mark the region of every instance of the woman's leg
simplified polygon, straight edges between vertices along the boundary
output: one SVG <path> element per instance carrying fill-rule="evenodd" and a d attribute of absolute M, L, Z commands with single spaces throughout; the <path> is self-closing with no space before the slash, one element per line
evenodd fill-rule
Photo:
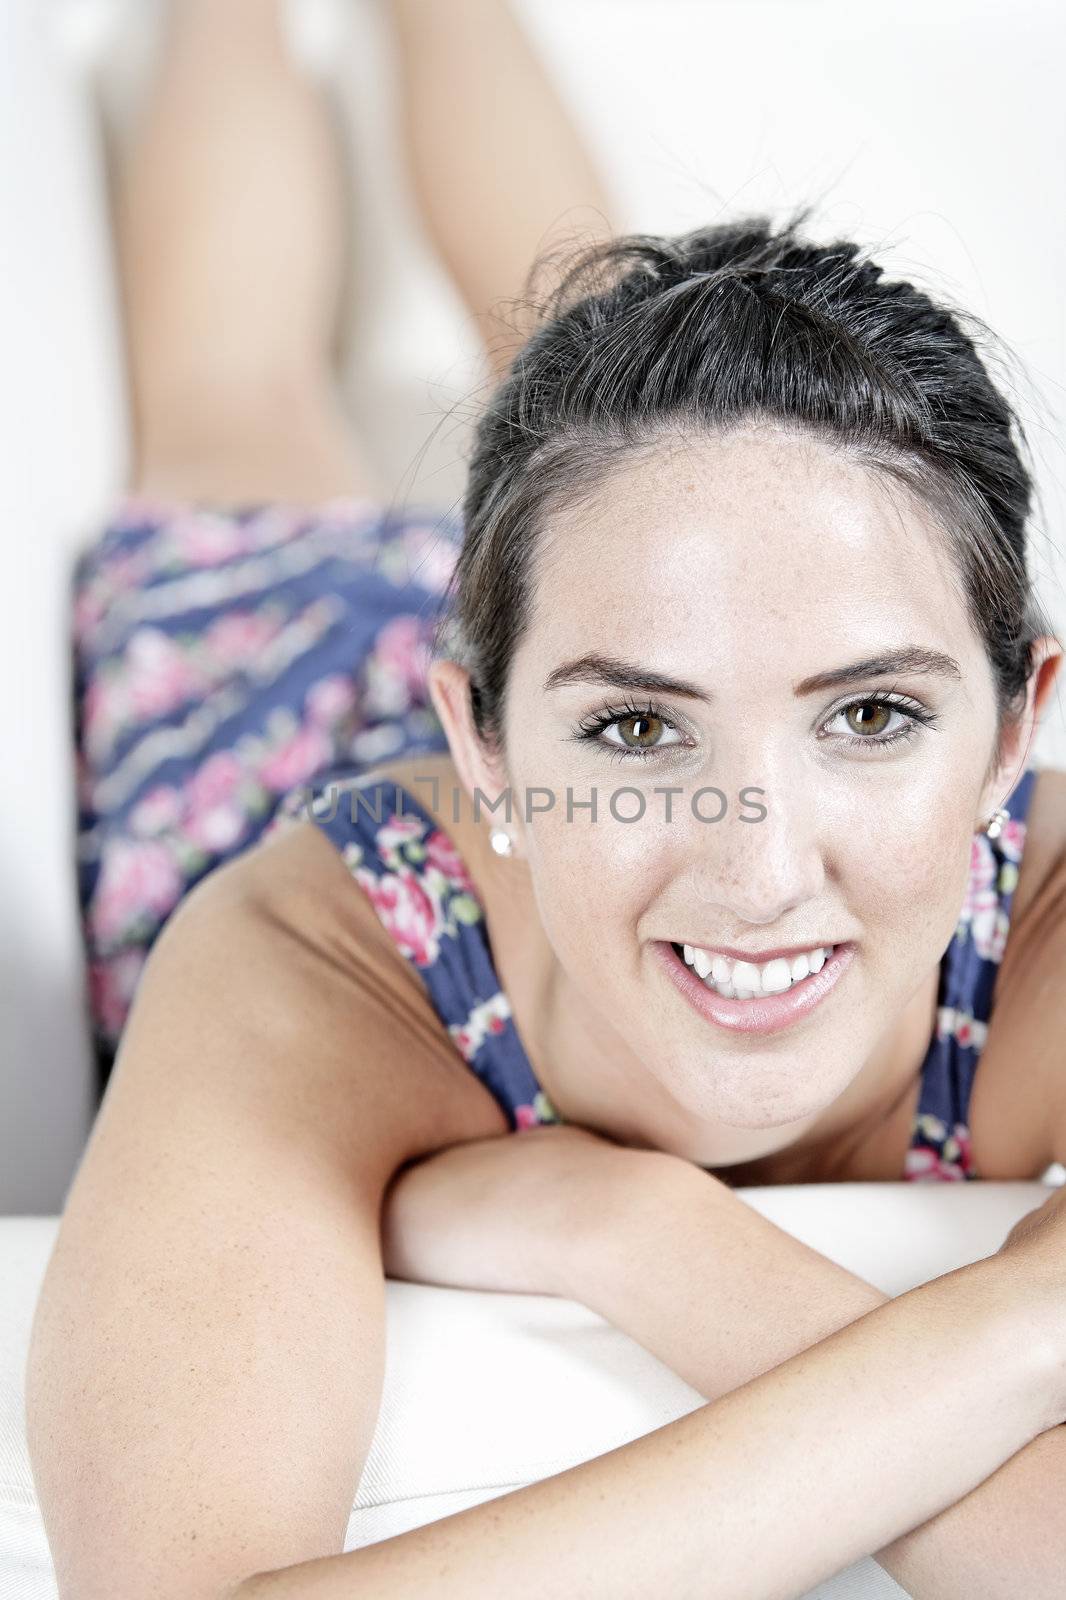
<path fill-rule="evenodd" d="M 160 68 L 120 183 L 117 220 L 134 422 L 133 490 L 165 499 L 241 502 L 279 500 L 305 501 L 381 493 L 339 403 L 333 367 L 335 324 L 344 260 L 345 197 L 338 143 L 322 91 L 290 55 L 279 10 L 281 0 L 170 0 Z"/>
<path fill-rule="evenodd" d="M 433 240 L 480 328 L 494 372 L 506 368 L 530 320 L 507 301 L 521 294 L 536 255 L 574 235 L 601 237 L 616 232 L 615 203 L 546 71 L 505 0 L 388 0 L 394 25 L 400 76 L 403 128 L 412 181 Z"/>

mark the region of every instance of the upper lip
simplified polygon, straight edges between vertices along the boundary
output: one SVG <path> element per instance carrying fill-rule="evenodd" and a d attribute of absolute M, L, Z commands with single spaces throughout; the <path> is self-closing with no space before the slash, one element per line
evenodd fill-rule
<path fill-rule="evenodd" d="M 702 949 L 711 955 L 720 955 L 738 961 L 745 961 L 754 964 L 761 964 L 777 958 L 792 958 L 818 948 L 835 945 L 847 941 L 818 940 L 789 947 L 776 947 L 763 951 L 748 951 L 736 949 L 732 947 L 704 944 L 689 940 L 680 943 L 688 943 L 690 947 Z"/>

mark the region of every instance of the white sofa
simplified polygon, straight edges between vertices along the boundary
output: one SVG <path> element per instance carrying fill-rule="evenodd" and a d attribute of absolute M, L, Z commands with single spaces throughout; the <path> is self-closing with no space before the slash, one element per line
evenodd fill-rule
<path fill-rule="evenodd" d="M 108 223 L 106 151 L 91 92 L 95 86 L 119 131 L 149 55 L 158 0 L 2 0 L 0 7 L 0 347 L 5 352 L 0 394 L 0 557 L 10 581 L 0 585 L 0 1080 L 0 1600 L 43 1600 L 56 1594 L 25 1449 L 22 1384 L 33 1309 L 66 1193 L 96 1110 L 75 908 L 66 595 L 71 554 L 89 539 L 125 476 L 127 441 L 120 330 Z M 726 208 L 783 206 L 836 181 L 826 225 L 881 236 L 902 217 L 903 262 L 941 261 L 952 289 L 1010 334 L 1047 383 L 1041 438 L 1053 444 L 1066 364 L 1052 334 L 1065 261 L 1049 207 L 1064 160 L 1061 126 L 1054 120 L 1057 23 L 1042 0 L 1020 0 L 1011 30 L 976 10 L 967 24 L 966 72 L 954 81 L 960 11 L 954 0 L 913 0 L 894 21 L 841 0 L 766 0 L 757 8 L 736 0 L 615 0 L 606 32 L 600 0 L 514 0 L 549 55 L 609 168 L 633 227 L 684 227 Z M 684 1414 L 700 1397 L 644 1351 L 577 1304 L 547 1298 L 474 1294 L 390 1282 L 387 1373 L 381 1415 L 348 1530 L 348 1548 L 392 1535 L 593 1456 Z M 386 125 L 390 94 L 386 44 L 372 0 L 295 0 L 302 48 L 332 68 L 351 128 L 361 222 L 350 309 L 348 393 L 354 417 L 400 491 L 451 502 L 461 487 L 463 426 L 450 422 L 425 444 L 430 425 L 476 384 L 480 368 L 456 294 L 432 260 L 402 188 Z M 996 1249 L 1014 1220 L 1044 1197 L 1041 1184 L 838 1186 L 744 1190 L 744 1198 L 790 1231 L 893 1294 Z M 835 1600 L 902 1592 L 869 1558 L 816 1591 Z M 1046 450 L 1049 517 L 1054 535 L 1066 474 Z M 1066 766 L 1061 707 L 1042 738 L 1042 759 Z M 983 164 L 1002 150 L 1011 170 L 989 209 Z M 925 74 L 931 92 L 912 95 L 905 120 L 897 116 L 901 72 Z M 809 87 L 803 123 L 783 114 L 797 77 Z M 850 128 L 848 188 L 837 179 L 842 125 Z M 759 53 L 759 85 L 729 64 Z M 945 161 L 926 163 L 922 143 L 942 137 Z M 921 51 L 906 36 L 909 12 L 922 21 Z M 1005 128 L 992 127 L 981 107 L 1001 107 Z M 1051 571 L 1050 600 L 1061 607 L 1061 580 Z M 771 60 L 763 45 L 772 33 L 782 46 Z M 1024 274 L 1011 241 L 1024 235 Z M 928 188 L 934 166 L 947 187 Z"/>
<path fill-rule="evenodd" d="M 378 1422 L 349 1522 L 344 1549 L 358 1548 L 446 1516 L 592 1458 L 673 1421 L 703 1403 L 703 1397 L 634 1341 L 576 1302 L 538 1295 L 490 1294 L 389 1281 L 387 1285 L 387 1350 L 385 1380 Z M 986 1182 L 974 1184 L 871 1184 L 784 1186 L 736 1191 L 747 1203 L 814 1248 L 893 1296 L 995 1251 L 1017 1219 L 1048 1196 L 1047 1184 Z M 0 1299 L 0 1600 L 56 1600 L 57 1593 L 25 1448 L 23 1409 L 23 1377 L 33 1307 L 56 1232 L 53 1218 L 0 1218 L 3 1293 Z M 905 1593 L 871 1557 L 865 1557 L 809 1591 L 806 1600 L 887 1600 Z"/>

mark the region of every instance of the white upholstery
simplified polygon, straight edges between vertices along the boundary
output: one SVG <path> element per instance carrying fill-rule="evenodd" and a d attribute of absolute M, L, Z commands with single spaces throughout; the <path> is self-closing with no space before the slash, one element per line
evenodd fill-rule
<path fill-rule="evenodd" d="M 379 1419 L 348 1526 L 346 1550 L 382 1540 L 568 1468 L 662 1426 L 704 1403 L 700 1395 L 635 1342 L 578 1303 L 557 1298 L 462 1291 L 391 1281 L 387 1284 L 387 1361 Z M 1046 1184 L 985 1182 L 974 1184 L 838 1184 L 749 1189 L 736 1192 L 763 1216 L 893 1296 L 996 1251 L 1016 1219 L 1042 1202 L 1050 1191 Z M 55 1218 L 0 1219 L 0 1600 L 56 1600 L 56 1590 L 25 1448 L 22 1380 L 34 1305 L 55 1236 Z M 904 1593 L 874 1560 L 866 1557 L 812 1591 L 821 1600 L 884 1600 Z"/>

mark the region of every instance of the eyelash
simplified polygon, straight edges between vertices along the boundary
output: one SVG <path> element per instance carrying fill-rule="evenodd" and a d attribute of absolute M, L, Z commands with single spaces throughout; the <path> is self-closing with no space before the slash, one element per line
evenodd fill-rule
<path fill-rule="evenodd" d="M 933 727 L 939 719 L 937 714 L 893 690 L 877 694 L 858 697 L 837 708 L 827 720 L 832 721 L 853 707 L 882 707 L 897 711 L 909 720 L 890 734 L 878 736 L 844 735 L 847 746 L 880 749 L 916 737 L 922 727 Z M 580 722 L 573 737 L 578 741 L 593 740 L 610 749 L 613 759 L 646 761 L 674 745 L 650 747 L 643 749 L 615 745 L 600 736 L 618 722 L 639 718 L 658 720 L 673 732 L 683 733 L 676 723 L 651 702 L 639 707 L 627 701 L 622 707 L 607 707 Z"/>

